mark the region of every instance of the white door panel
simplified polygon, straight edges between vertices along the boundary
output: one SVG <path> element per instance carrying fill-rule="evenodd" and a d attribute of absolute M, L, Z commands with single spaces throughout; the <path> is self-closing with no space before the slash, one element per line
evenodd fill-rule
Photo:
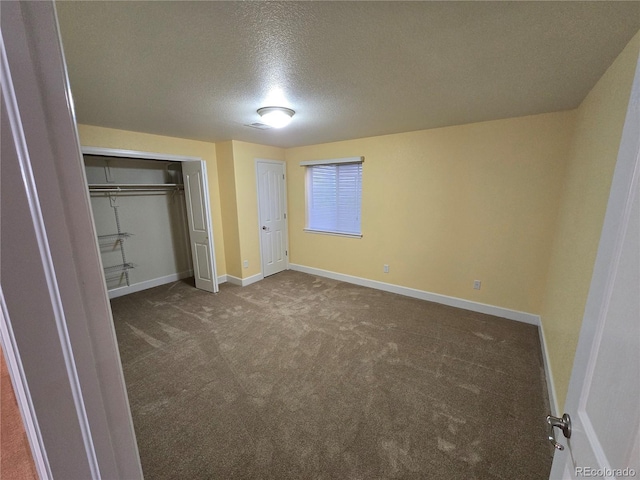
<path fill-rule="evenodd" d="M 640 61 L 637 68 L 607 209 L 574 363 L 565 409 L 571 418 L 572 435 L 566 440 L 557 428 L 555 434 L 559 442 L 568 446 L 564 451 L 556 451 L 551 474 L 552 479 L 599 478 L 621 478 L 640 475 L 640 198 L 638 180 L 640 173 Z"/>
<path fill-rule="evenodd" d="M 262 265 L 263 274 L 265 277 L 279 272 L 286 269 L 288 265 L 287 256 L 286 190 L 285 183 L 285 162 L 265 161 L 258 160 L 256 165 L 258 182 L 258 195 Z"/>
<path fill-rule="evenodd" d="M 187 183 L 191 195 L 195 201 L 188 202 L 188 208 L 190 209 L 192 221 L 192 227 L 194 231 L 201 233 L 206 233 L 206 224 L 204 214 L 204 210 L 202 190 L 201 186 L 202 182 L 202 171 L 196 171 L 192 174 L 186 174 L 186 185 Z"/>
<path fill-rule="evenodd" d="M 195 252 L 194 275 L 198 278 L 205 281 L 211 281 L 212 277 L 209 262 L 208 245 L 200 243 L 195 243 Z"/>
<path fill-rule="evenodd" d="M 214 265 L 213 246 L 209 216 L 206 206 L 207 199 L 202 162 L 197 161 L 182 162 L 183 180 L 184 180 L 186 205 L 195 281 L 196 288 L 212 292 L 217 292 L 218 288 Z"/>

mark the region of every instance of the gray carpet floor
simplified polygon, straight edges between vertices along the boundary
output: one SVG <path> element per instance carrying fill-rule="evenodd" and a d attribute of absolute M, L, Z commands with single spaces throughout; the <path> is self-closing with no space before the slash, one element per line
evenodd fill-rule
<path fill-rule="evenodd" d="M 549 410 L 538 332 L 534 326 L 287 270 L 245 288 L 224 284 L 216 295 L 196 290 L 189 281 L 177 282 L 112 300 L 114 319 L 144 474 L 147 479 L 548 479 L 552 457 L 543 419 Z"/>

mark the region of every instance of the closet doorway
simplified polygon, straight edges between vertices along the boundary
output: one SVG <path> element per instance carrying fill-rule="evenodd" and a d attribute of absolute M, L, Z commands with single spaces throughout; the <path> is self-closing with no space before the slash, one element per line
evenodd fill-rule
<path fill-rule="evenodd" d="M 215 293 L 218 289 L 207 179 L 205 162 L 200 158 L 91 147 L 82 147 L 86 174 L 93 213 L 109 297 L 113 298 L 193 276 L 196 288 Z"/>

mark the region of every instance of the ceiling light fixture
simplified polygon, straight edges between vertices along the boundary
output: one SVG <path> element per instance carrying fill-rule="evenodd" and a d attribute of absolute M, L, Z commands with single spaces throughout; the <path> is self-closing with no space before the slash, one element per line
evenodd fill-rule
<path fill-rule="evenodd" d="M 283 107 L 264 107 L 257 110 L 258 113 L 264 123 L 274 128 L 282 128 L 286 126 L 290 123 L 295 112 L 291 109 Z"/>

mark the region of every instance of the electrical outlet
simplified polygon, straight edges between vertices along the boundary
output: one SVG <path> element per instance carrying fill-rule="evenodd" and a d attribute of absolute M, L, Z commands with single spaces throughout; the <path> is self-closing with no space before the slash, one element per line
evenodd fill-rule
<path fill-rule="evenodd" d="M 473 287 L 474 289 L 479 290 L 481 289 L 481 281 L 479 280 L 474 280 Z"/>
<path fill-rule="evenodd" d="M 389 273 L 389 265 L 385 264 L 383 267 L 383 273 Z"/>
<path fill-rule="evenodd" d="M 249 264 L 248 260 L 244 260 L 243 262 L 243 266 L 245 269 L 248 268 Z"/>

